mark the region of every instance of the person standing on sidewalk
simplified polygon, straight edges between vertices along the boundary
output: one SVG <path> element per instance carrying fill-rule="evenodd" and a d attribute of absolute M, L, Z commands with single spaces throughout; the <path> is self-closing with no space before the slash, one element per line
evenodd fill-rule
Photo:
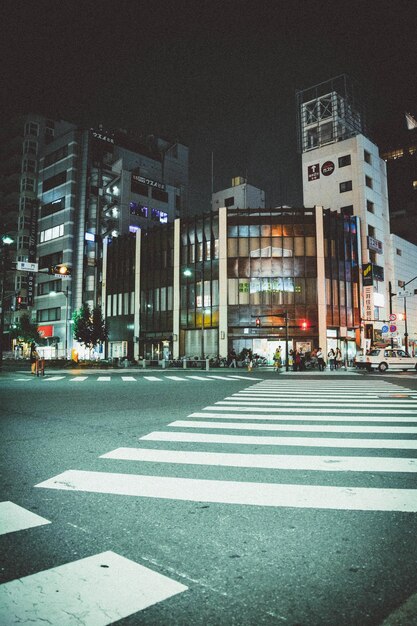
<path fill-rule="evenodd" d="M 324 371 L 325 364 L 321 347 L 319 347 L 317 353 L 317 359 L 319 370 L 320 371 Z"/>
<path fill-rule="evenodd" d="M 327 355 L 330 367 L 331 372 L 332 371 L 336 369 L 336 362 L 335 360 L 336 356 L 334 350 L 331 348 L 328 353 L 328 355 Z"/>
<path fill-rule="evenodd" d="M 342 365 L 342 355 L 339 347 L 336 349 L 335 358 L 335 365 L 336 369 L 340 369 Z"/>

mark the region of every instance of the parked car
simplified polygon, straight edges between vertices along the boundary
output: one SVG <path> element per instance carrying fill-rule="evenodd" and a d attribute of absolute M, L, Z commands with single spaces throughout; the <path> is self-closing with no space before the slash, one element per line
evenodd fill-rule
<path fill-rule="evenodd" d="M 377 369 L 381 372 L 384 372 L 388 370 L 401 370 L 406 371 L 409 369 L 413 369 L 417 370 L 417 357 L 411 357 L 408 353 L 401 349 L 391 348 L 373 348 L 366 356 L 366 367 L 369 371 Z"/>

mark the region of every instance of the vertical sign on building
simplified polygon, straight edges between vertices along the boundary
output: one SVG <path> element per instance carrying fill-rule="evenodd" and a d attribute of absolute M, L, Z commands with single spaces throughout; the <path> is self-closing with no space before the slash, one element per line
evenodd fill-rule
<path fill-rule="evenodd" d="M 315 164 L 313 165 L 309 165 L 307 169 L 308 169 L 308 181 L 311 181 L 316 180 L 320 178 L 320 173 L 319 164 Z"/>
<path fill-rule="evenodd" d="M 37 201 L 32 201 L 31 208 L 29 230 L 29 236 L 28 259 L 29 262 L 36 262 L 36 247 L 37 229 L 38 207 Z M 34 303 L 34 291 L 35 275 L 33 272 L 29 272 L 27 276 L 27 306 L 32 307 Z"/>

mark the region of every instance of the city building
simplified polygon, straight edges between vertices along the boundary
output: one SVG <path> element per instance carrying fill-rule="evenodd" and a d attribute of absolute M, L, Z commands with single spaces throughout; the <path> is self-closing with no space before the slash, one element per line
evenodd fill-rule
<path fill-rule="evenodd" d="M 316 207 L 310 208 L 235 209 L 224 207 L 201 216 L 175 220 L 174 224 L 126 236 L 126 240 L 106 238 L 104 242 L 104 259 L 106 270 L 102 299 L 110 331 L 108 355 L 137 359 L 143 358 L 224 356 L 233 348 L 238 353 L 245 349 L 270 359 L 278 345 L 285 356 L 292 348 L 309 352 L 317 348 L 339 347 L 350 361 L 360 344 L 360 226 L 358 217 Z"/>
<path fill-rule="evenodd" d="M 380 157 L 378 148 L 368 136 L 363 108 L 360 102 L 360 94 L 354 83 L 345 74 L 297 93 L 297 101 L 299 148 L 302 156 L 303 203 L 307 206 L 319 204 L 344 214 L 359 216 L 361 233 L 360 261 L 364 275 L 362 294 L 362 325 L 365 334 L 371 341 L 381 334 L 381 330 L 389 316 L 389 284 L 393 276 L 392 258 L 390 251 L 390 230 L 386 164 Z"/>
<path fill-rule="evenodd" d="M 245 178 L 241 177 L 236 177 L 232 179 L 232 187 L 212 193 L 212 209 L 219 209 L 220 207 L 241 208 L 248 208 L 252 207 L 265 208 L 265 192 L 262 190 L 252 185 L 248 184 Z"/>
<path fill-rule="evenodd" d="M 404 121 L 402 128 L 393 130 L 390 137 L 386 137 L 380 151 L 381 157 L 386 163 L 388 182 L 388 190 L 391 232 L 417 245 L 417 122 L 409 115 L 408 127 Z"/>
<path fill-rule="evenodd" d="M 45 350 L 46 356 L 68 355 L 72 345 L 70 324 L 72 312 L 86 303 L 93 307 L 101 305 L 103 239 L 109 235 L 113 237 L 171 222 L 185 211 L 188 200 L 188 148 L 181 144 L 152 137 L 140 141 L 123 131 L 109 132 L 101 128 L 86 130 L 73 127 L 53 139 L 44 150 L 39 163 L 39 175 L 37 195 L 39 206 L 37 247 L 38 271 L 35 298 L 36 319 L 42 334 L 48 341 L 49 353 Z"/>

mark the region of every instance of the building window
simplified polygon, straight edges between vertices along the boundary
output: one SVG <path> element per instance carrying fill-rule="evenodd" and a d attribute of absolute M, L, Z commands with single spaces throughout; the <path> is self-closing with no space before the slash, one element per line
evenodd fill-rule
<path fill-rule="evenodd" d="M 152 188 L 151 191 L 152 198 L 167 203 L 168 201 L 168 193 L 165 191 L 161 190 L 157 188 Z"/>
<path fill-rule="evenodd" d="M 37 142 L 30 140 L 25 140 L 23 144 L 23 150 L 24 154 L 32 154 L 36 155 L 37 153 Z"/>
<path fill-rule="evenodd" d="M 62 290 L 62 279 L 53 280 L 37 284 L 37 295 L 39 296 L 43 295 L 47 295 L 52 292 L 58 292 Z"/>
<path fill-rule="evenodd" d="M 366 201 L 367 207 L 367 211 L 371 212 L 369 213 L 373 213 L 375 212 L 374 207 L 374 203 L 372 201 L 368 200 Z"/>
<path fill-rule="evenodd" d="M 33 192 L 35 189 L 35 180 L 31 178 L 25 177 L 24 176 L 21 180 L 21 191 L 29 191 Z"/>
<path fill-rule="evenodd" d="M 353 216 L 354 212 L 354 208 L 353 205 L 348 205 L 340 208 L 341 213 L 345 215 L 352 216 Z"/>
<path fill-rule="evenodd" d="M 28 158 L 26 158 L 23 162 L 22 171 L 25 173 L 30 173 L 35 174 L 36 170 L 36 161 Z"/>
<path fill-rule="evenodd" d="M 366 186 L 372 189 L 373 187 L 373 183 L 372 178 L 366 175 L 365 178 L 365 180 Z"/>
<path fill-rule="evenodd" d="M 54 308 L 38 310 L 37 313 L 37 322 L 56 321 L 61 319 L 61 310 L 58 306 Z"/>
<path fill-rule="evenodd" d="M 351 181 L 346 181 L 339 183 L 340 193 L 342 193 L 353 190 L 352 189 L 352 181 L 350 180 Z"/>
<path fill-rule="evenodd" d="M 338 164 L 340 168 L 351 165 L 351 154 L 340 157 L 339 156 L 338 163 Z"/>
<path fill-rule="evenodd" d="M 373 226 L 369 225 L 368 226 L 368 235 L 371 237 L 375 238 L 375 228 Z"/>
<path fill-rule="evenodd" d="M 416 190 L 417 190 L 417 180 L 414 180 L 412 184 L 413 185 L 413 189 Z"/>
<path fill-rule="evenodd" d="M 65 225 L 61 224 L 60 225 L 44 230 L 40 232 L 40 243 L 42 243 L 56 239 L 63 236 L 64 234 L 64 226 Z"/>
<path fill-rule="evenodd" d="M 396 254 L 399 256 L 402 256 L 402 250 L 397 248 L 396 250 Z"/>
<path fill-rule="evenodd" d="M 53 214 L 65 208 L 65 197 L 63 197 L 59 199 L 48 203 L 42 206 L 41 211 L 41 217 L 45 217 Z"/>
<path fill-rule="evenodd" d="M 33 122 L 29 122 L 25 124 L 25 135 L 29 135 L 38 136 L 39 132 L 39 126 L 37 123 Z"/>
<path fill-rule="evenodd" d="M 224 202 L 225 202 L 225 207 L 229 207 L 234 205 L 234 197 L 228 197 L 230 198 L 226 198 Z"/>
<path fill-rule="evenodd" d="M 366 150 L 364 150 L 364 159 L 366 163 L 370 164 L 372 163 L 371 158 L 371 154 Z"/>
<path fill-rule="evenodd" d="M 54 163 L 55 163 L 64 158 L 68 156 L 68 145 L 65 145 L 51 153 L 46 155 L 44 159 L 44 167 L 47 167 Z"/>
<path fill-rule="evenodd" d="M 48 191 L 56 187 L 65 183 L 67 179 L 67 172 L 63 171 L 43 181 L 42 190 L 44 192 Z"/>

